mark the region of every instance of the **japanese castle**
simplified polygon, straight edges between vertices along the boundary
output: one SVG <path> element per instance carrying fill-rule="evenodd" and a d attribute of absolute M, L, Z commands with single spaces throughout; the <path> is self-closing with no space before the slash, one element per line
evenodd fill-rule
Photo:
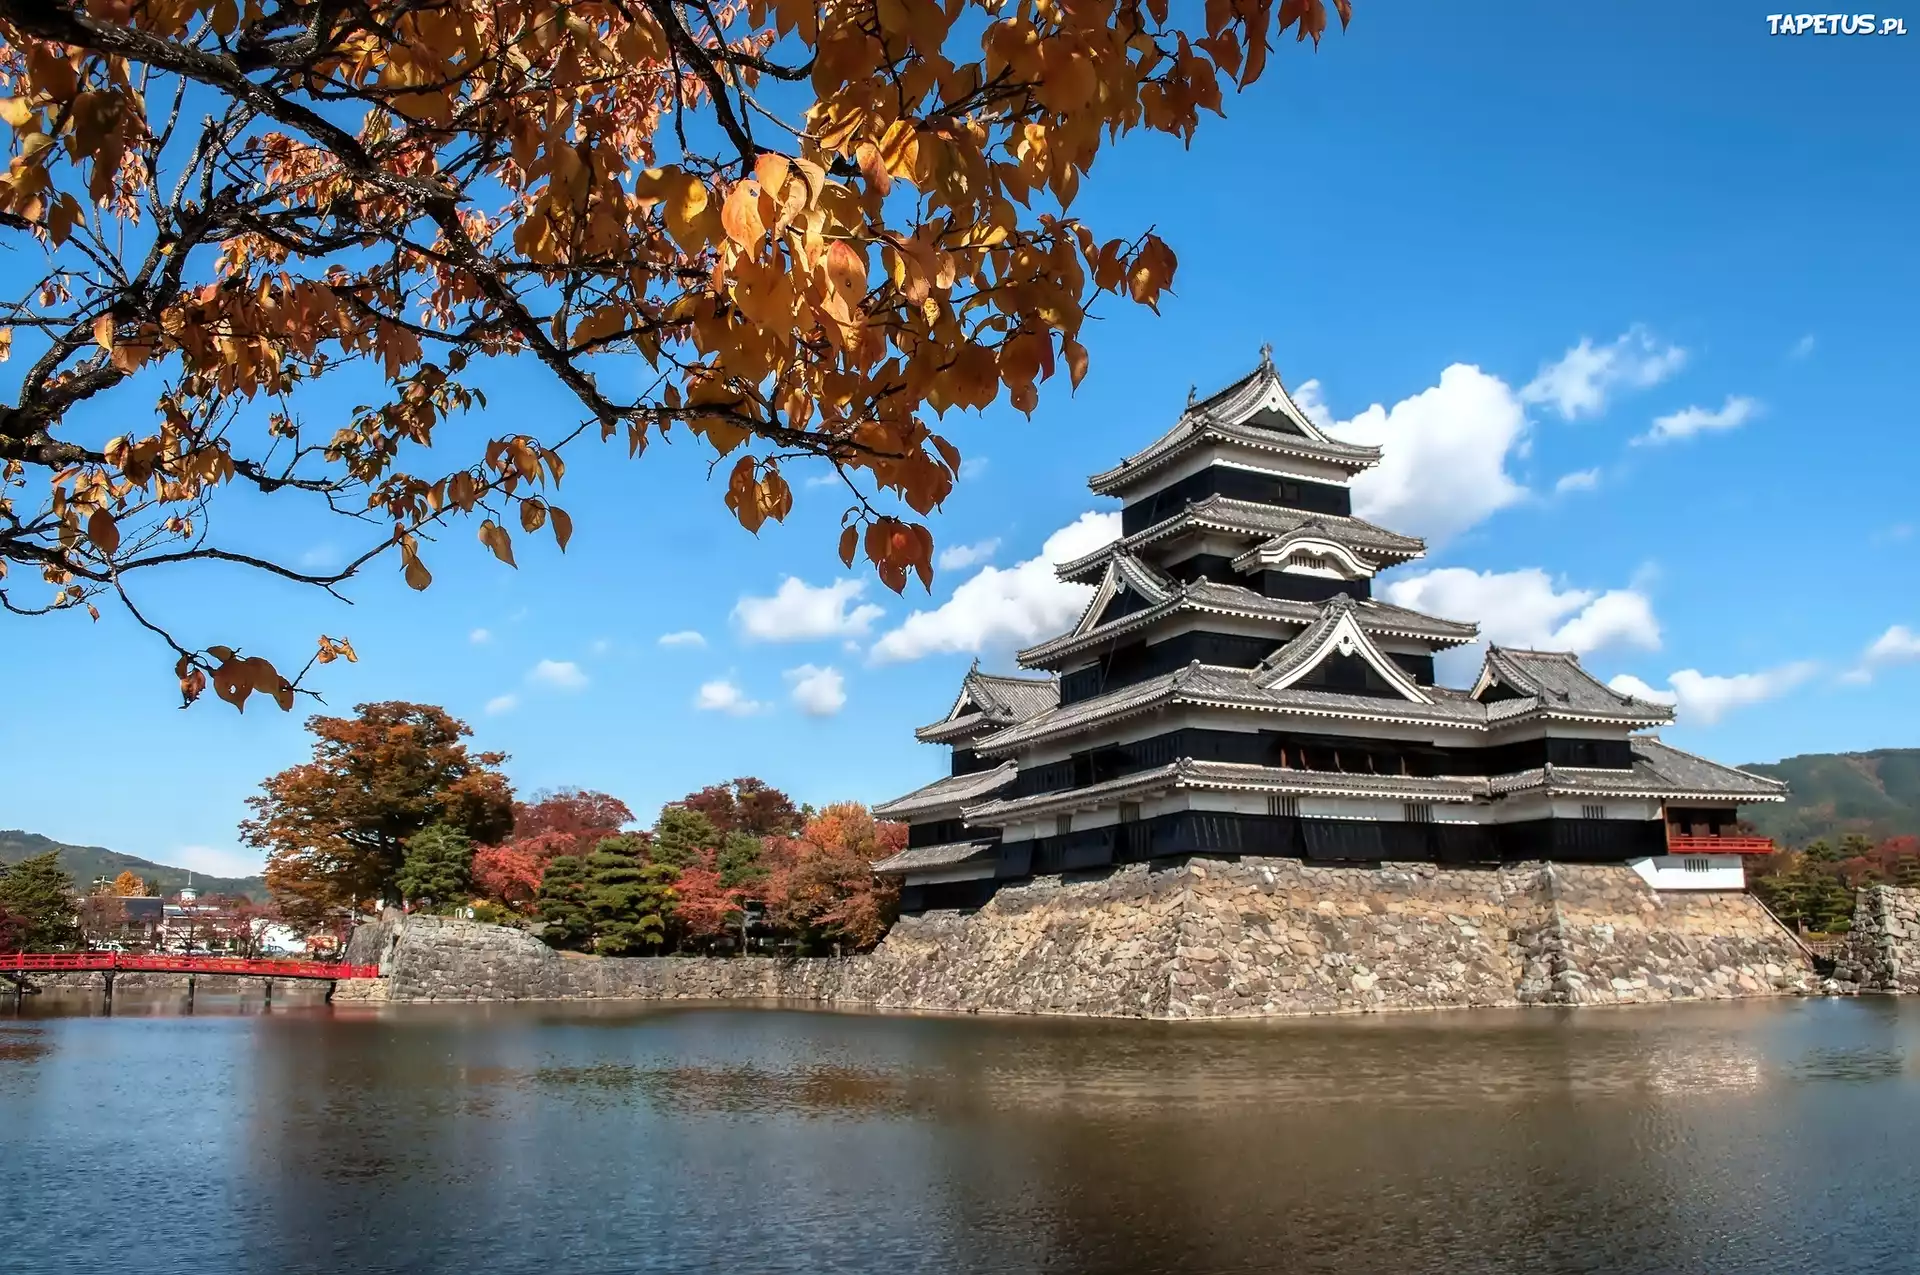
<path fill-rule="evenodd" d="M 1616 692 L 1589 674 L 1574 654 L 1490 646 L 1470 689 L 1436 684 L 1435 653 L 1475 642 L 1477 626 L 1392 605 L 1372 596 L 1377 573 L 1423 556 L 1424 542 L 1352 517 L 1351 479 L 1380 462 L 1381 450 L 1331 438 L 1294 403 L 1265 352 L 1254 372 L 1186 409 L 1168 433 L 1088 483 L 1093 492 L 1123 501 L 1120 538 L 1056 569 L 1061 579 L 1097 587 L 1074 629 L 1018 653 L 1032 677 L 969 672 L 946 717 L 915 732 L 920 740 L 951 748 L 950 775 L 874 809 L 909 826 L 908 848 L 874 866 L 902 878 L 902 911 L 979 906 L 1004 882 L 1190 856 L 1273 856 L 1352 865 L 1408 860 L 1467 865 L 1532 860 L 1629 863 L 1656 889 L 1743 889 L 1741 855 L 1773 848 L 1736 830 L 1738 804 L 1783 800 L 1784 784 L 1676 750 L 1645 730 L 1672 722 L 1672 709 Z"/>

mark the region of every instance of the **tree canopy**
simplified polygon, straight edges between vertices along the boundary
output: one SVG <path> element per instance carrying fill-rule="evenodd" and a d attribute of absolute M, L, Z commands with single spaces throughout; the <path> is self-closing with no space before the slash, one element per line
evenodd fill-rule
<path fill-rule="evenodd" d="M 472 865 L 473 885 L 482 895 L 509 907 L 525 907 L 535 899 L 547 864 L 558 855 L 585 856 L 601 838 L 618 833 L 634 816 L 625 803 L 608 794 L 577 788 L 537 793 L 531 802 L 515 802 L 511 836 L 496 845 L 482 845 L 475 850 Z"/>
<path fill-rule="evenodd" d="M 486 549 L 511 566 L 515 534 L 549 533 L 564 550 L 573 521 L 552 498 L 578 443 L 609 442 L 635 455 L 676 429 L 698 439 L 725 475 L 724 503 L 749 532 L 790 512 L 792 462 L 824 459 L 844 478 L 840 558 L 864 556 L 891 589 L 934 572 L 928 516 L 950 493 L 962 455 L 927 417 L 1004 400 L 1031 413 L 1045 380 L 1086 374 L 1082 326 L 1103 294 L 1154 307 L 1175 278 L 1175 254 L 1144 224 L 1105 236 L 1069 212 L 1099 153 L 1138 128 L 1188 139 L 1229 88 L 1258 78 L 1276 35 L 1320 40 L 1328 0 L 1211 0 L 1173 15 L 1166 0 L 743 0 L 0 0 L 0 70 L 12 163 L 0 180 L 0 232 L 28 271 L 0 307 L 0 345 L 22 370 L 0 413 L 0 562 L 39 576 L 44 593 L 0 578 L 0 606 L 32 614 L 115 601 L 169 646 L 186 703 L 209 687 L 236 706 L 258 691 L 289 709 L 312 663 L 356 658 L 348 642 L 323 635 L 301 669 L 184 630 L 137 594 L 154 571 L 215 559 L 331 590 L 384 557 L 417 589 L 431 584 L 427 548 L 457 520 L 472 520 Z M 305 501 L 362 529 L 347 562 L 321 569 L 264 555 L 220 520 L 233 488 L 276 506 Z M 547 379 L 571 407 L 534 431 L 523 421 L 455 434 L 445 422 L 483 403 L 487 367 L 502 358 Z M 309 420 L 301 404 L 322 379 L 363 397 L 349 418 Z"/>
<path fill-rule="evenodd" d="M 241 825 L 242 840 L 269 853 L 264 877 L 277 903 L 300 923 L 313 924 L 331 907 L 349 906 L 378 897 L 394 897 L 408 841 L 430 825 L 446 824 L 477 841 L 498 841 L 511 831 L 514 809 L 510 785 L 499 769 L 507 757 L 497 752 L 470 753 L 465 743 L 471 729 L 438 707 L 396 701 L 357 705 L 354 718 L 315 716 L 306 725 L 316 737 L 313 759 L 267 778 L 261 794 L 247 799 L 255 814 Z"/>
<path fill-rule="evenodd" d="M 18 951 L 52 951 L 70 947 L 82 938 L 76 919 L 79 903 L 72 877 L 59 865 L 57 853 L 48 853 L 0 867 L 0 930 L 10 931 L 5 937 Z"/>
<path fill-rule="evenodd" d="M 433 824 L 408 838 L 401 867 L 395 878 L 395 885 L 404 900 L 411 902 L 424 901 L 443 907 L 466 899 L 469 894 L 473 853 L 471 842 L 459 828 L 443 824 Z"/>

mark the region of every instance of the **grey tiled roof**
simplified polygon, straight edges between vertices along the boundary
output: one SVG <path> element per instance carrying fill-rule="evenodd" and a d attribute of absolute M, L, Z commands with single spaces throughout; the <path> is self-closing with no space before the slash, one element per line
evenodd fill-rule
<path fill-rule="evenodd" d="M 1487 780 L 1479 777 L 1430 777 L 1390 776 L 1301 770 L 1183 758 L 1167 765 L 1081 788 L 994 800 L 965 809 L 969 823 L 999 825 L 1027 818 L 1043 818 L 1060 811 L 1109 802 L 1172 788 L 1225 790 L 1464 803 L 1486 796 Z"/>
<path fill-rule="evenodd" d="M 1220 391 L 1188 407 L 1171 430 L 1112 469 L 1091 477 L 1088 487 L 1103 494 L 1171 462 L 1200 442 L 1216 439 L 1240 443 L 1253 448 L 1323 460 L 1356 472 L 1379 462 L 1380 448 L 1347 443 L 1329 436 L 1314 425 L 1287 392 L 1270 362 L 1264 360 L 1255 370 Z"/>
<path fill-rule="evenodd" d="M 1547 766 L 1493 778 L 1490 790 L 1501 796 L 1539 788 L 1558 795 L 1633 795 L 1669 799 L 1691 798 L 1748 802 L 1784 801 L 1788 786 L 1782 782 L 1714 762 L 1664 744 L 1655 737 L 1643 736 L 1631 739 L 1634 761 L 1631 771 Z"/>
<path fill-rule="evenodd" d="M 1133 552 L 1140 547 L 1188 530 L 1210 529 L 1264 540 L 1284 536 L 1308 524 L 1317 524 L 1327 536 L 1349 546 L 1365 556 L 1381 562 L 1408 561 L 1425 553 L 1424 541 L 1395 533 L 1360 519 L 1214 495 L 1197 501 L 1160 522 L 1055 568 L 1061 580 L 1082 581 L 1097 570 L 1104 570 L 1106 559 L 1117 552 Z"/>
<path fill-rule="evenodd" d="M 1031 677 L 980 673 L 977 662 L 963 680 L 963 687 L 948 718 L 916 729 L 916 737 L 925 742 L 958 742 L 983 729 L 1007 725 L 1023 720 L 1054 706 L 1058 701 L 1058 681 L 1051 676 Z M 957 712 L 964 703 L 969 711 Z"/>
<path fill-rule="evenodd" d="M 1247 587 L 1202 578 L 1183 586 L 1166 600 L 1080 633 L 1068 633 L 1019 652 L 1016 658 L 1027 667 L 1042 667 L 1116 636 L 1145 629 L 1167 616 L 1198 611 L 1224 612 L 1259 619 L 1272 619 L 1290 626 L 1310 626 L 1319 620 L 1324 604 L 1267 596 Z M 1444 648 L 1470 642 L 1476 637 L 1478 627 L 1367 599 L 1354 601 L 1354 616 L 1361 629 L 1369 634 L 1414 637 Z M 1273 635 L 1276 647 L 1291 640 L 1294 634 L 1278 629 Z"/>
<path fill-rule="evenodd" d="M 1587 673 L 1572 653 L 1489 646 L 1478 686 L 1483 687 L 1495 682 L 1521 693 L 1518 698 L 1495 701 L 1487 705 L 1488 720 L 1493 723 L 1539 710 L 1596 715 L 1651 724 L 1665 724 L 1673 719 L 1672 709 L 1616 692 Z"/>
<path fill-rule="evenodd" d="M 1410 701 L 1295 688 L 1273 691 L 1253 683 L 1249 669 L 1197 664 L 1062 707 L 979 740 L 977 746 L 983 753 L 1003 753 L 1044 738 L 1078 733 L 1108 721 L 1178 703 L 1221 706 L 1325 716 L 1480 727 L 1485 723 L 1485 707 L 1461 692 L 1432 687 L 1422 687 L 1436 701 L 1428 706 Z"/>
<path fill-rule="evenodd" d="M 874 806 L 871 813 L 878 818 L 895 819 L 919 815 L 937 815 L 944 810 L 956 812 L 963 803 L 977 800 L 1011 782 L 1018 770 L 1015 763 L 1007 762 L 994 768 L 964 775 L 952 775 L 944 777 L 902 796 Z"/>
<path fill-rule="evenodd" d="M 956 842 L 904 849 L 890 857 L 871 864 L 874 873 L 902 873 L 912 871 L 957 866 L 978 858 L 984 858 L 997 853 L 997 842 L 990 840 Z"/>
<path fill-rule="evenodd" d="M 1043 739 L 1075 735 L 1110 721 L 1176 704 L 1216 706 L 1312 716 L 1453 726 L 1480 731 L 1537 715 L 1632 727 L 1671 721 L 1670 710 L 1606 692 L 1607 703 L 1569 696 L 1569 701 L 1531 696 L 1487 705 L 1458 689 L 1425 685 L 1420 689 L 1434 701 L 1425 705 L 1406 700 L 1294 687 L 1276 691 L 1255 683 L 1254 670 L 1192 663 L 1188 667 L 1054 709 L 977 741 L 976 747 L 985 754 L 1003 754 Z"/>

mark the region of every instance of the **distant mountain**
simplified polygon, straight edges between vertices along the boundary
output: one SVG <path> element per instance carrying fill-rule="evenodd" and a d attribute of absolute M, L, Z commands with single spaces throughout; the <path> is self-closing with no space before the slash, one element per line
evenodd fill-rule
<path fill-rule="evenodd" d="M 241 894 L 263 902 L 267 898 L 264 880 L 258 877 L 228 878 L 212 876 L 150 861 L 99 847 L 66 845 L 39 834 L 15 830 L 0 830 L 0 863 L 11 864 L 52 851 L 58 852 L 60 865 L 74 877 L 77 886 L 83 891 L 98 877 L 115 878 L 123 871 L 131 871 L 147 882 L 150 889 L 170 896 L 189 883 L 205 894 Z"/>
<path fill-rule="evenodd" d="M 1809 754 L 1787 758 L 1775 764 L 1748 764 L 1744 769 L 1787 781 L 1791 788 L 1786 804 L 1744 807 L 1741 814 L 1765 834 L 1794 847 L 1821 837 L 1833 842 L 1853 831 L 1877 840 L 1889 836 L 1920 833 L 1920 749 L 1885 749 L 1859 753 Z"/>

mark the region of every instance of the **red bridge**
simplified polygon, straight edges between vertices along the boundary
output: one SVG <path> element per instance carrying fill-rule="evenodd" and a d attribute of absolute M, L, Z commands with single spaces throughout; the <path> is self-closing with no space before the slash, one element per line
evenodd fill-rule
<path fill-rule="evenodd" d="M 227 975 L 334 982 L 344 980 L 377 978 L 380 972 L 378 965 L 354 965 L 327 961 L 250 959 L 199 955 L 162 955 L 92 951 L 68 953 L 20 953 L 0 954 L 0 977 L 13 977 L 38 973 L 89 971 L 111 974 L 121 972 L 184 973 L 194 975 Z"/>

